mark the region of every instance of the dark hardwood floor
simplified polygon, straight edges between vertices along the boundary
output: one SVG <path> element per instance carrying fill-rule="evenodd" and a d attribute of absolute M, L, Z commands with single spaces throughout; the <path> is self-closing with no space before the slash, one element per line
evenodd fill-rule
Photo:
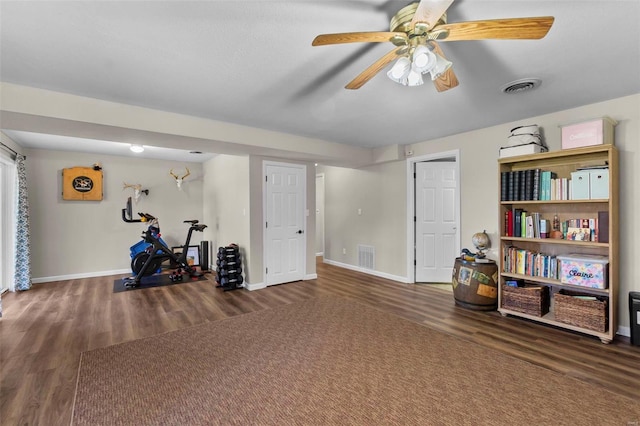
<path fill-rule="evenodd" d="M 500 351 L 560 373 L 577 378 L 613 392 L 640 401 L 640 347 L 632 347 L 627 339 L 619 338 L 609 345 L 602 344 L 598 339 L 510 317 L 503 317 L 496 312 L 474 312 L 455 306 L 451 292 L 426 285 L 408 285 L 324 264 L 318 263 L 318 279 L 275 286 L 252 292 L 241 290 L 224 292 L 216 287 L 211 276 L 209 280 L 121 293 L 112 293 L 114 276 L 37 284 L 30 291 L 3 295 L 4 316 L 0 322 L 1 367 L 0 382 L 0 425 L 68 425 L 71 418 L 77 371 L 81 352 L 260 310 L 269 309 L 322 295 L 336 295 L 352 299 L 427 326 Z"/>

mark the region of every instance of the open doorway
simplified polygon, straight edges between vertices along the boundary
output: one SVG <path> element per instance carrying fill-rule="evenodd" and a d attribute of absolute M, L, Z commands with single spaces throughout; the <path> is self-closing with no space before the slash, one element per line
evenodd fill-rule
<path fill-rule="evenodd" d="M 407 161 L 408 214 L 407 221 L 407 271 L 408 281 L 412 283 L 417 282 L 442 283 L 450 282 L 454 262 L 460 251 L 460 226 L 459 151 L 455 150 L 412 158 Z"/>
<path fill-rule="evenodd" d="M 324 202 L 325 190 L 325 175 L 321 173 L 316 175 L 316 226 L 315 247 L 316 257 L 323 257 L 324 253 L 324 208 L 325 200 Z"/>

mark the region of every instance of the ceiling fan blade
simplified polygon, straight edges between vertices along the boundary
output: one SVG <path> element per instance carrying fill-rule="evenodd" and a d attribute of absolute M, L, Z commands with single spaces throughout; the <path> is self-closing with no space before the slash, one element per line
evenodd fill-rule
<path fill-rule="evenodd" d="M 350 33 L 322 34 L 317 36 L 312 42 L 312 46 L 316 46 L 338 44 L 360 42 L 387 42 L 394 38 L 401 38 L 407 40 L 408 38 L 406 34 L 402 32 L 352 32 Z"/>
<path fill-rule="evenodd" d="M 444 41 L 478 40 L 485 39 L 541 39 L 547 34 L 554 21 L 554 17 L 548 16 L 543 17 L 537 17 L 471 21 L 439 25 L 437 31 L 445 30 L 449 32 L 448 36 L 439 40 Z"/>
<path fill-rule="evenodd" d="M 379 72 L 388 64 L 398 57 L 405 48 L 404 46 L 400 46 L 391 51 L 379 59 L 373 64 L 366 69 L 354 79 L 344 87 L 347 89 L 358 89 L 361 87 L 372 78 Z"/>
<path fill-rule="evenodd" d="M 459 85 L 459 82 L 451 66 L 448 70 L 435 80 L 434 79 L 433 83 L 435 87 L 438 92 L 443 92 L 447 90 L 451 89 Z M 432 42 L 434 46 L 434 52 L 443 57 L 445 57 L 440 47 L 437 42 Z"/>
<path fill-rule="evenodd" d="M 412 19 L 410 26 L 413 28 L 419 23 L 424 25 L 430 30 L 438 21 L 450 6 L 453 2 L 453 0 L 421 0 Z"/>

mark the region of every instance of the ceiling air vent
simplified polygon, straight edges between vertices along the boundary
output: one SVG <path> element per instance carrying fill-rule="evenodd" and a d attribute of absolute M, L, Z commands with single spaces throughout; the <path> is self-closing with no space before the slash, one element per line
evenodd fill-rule
<path fill-rule="evenodd" d="M 537 79 L 521 79 L 509 83 L 501 87 L 501 91 L 508 94 L 521 92 L 531 90 L 537 87 L 541 84 L 541 80 Z"/>

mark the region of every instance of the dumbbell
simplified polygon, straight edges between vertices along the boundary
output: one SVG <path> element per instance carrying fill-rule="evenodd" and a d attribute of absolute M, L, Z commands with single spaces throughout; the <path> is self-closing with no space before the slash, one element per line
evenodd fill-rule
<path fill-rule="evenodd" d="M 243 277 L 240 275 L 234 278 L 224 277 L 223 276 L 220 280 L 221 285 L 226 287 L 234 285 L 237 286 L 241 285 L 243 282 Z"/>
<path fill-rule="evenodd" d="M 216 271 L 217 275 L 222 276 L 238 275 L 242 273 L 242 269 L 243 268 L 237 267 L 232 269 L 222 268 L 217 268 Z"/>

